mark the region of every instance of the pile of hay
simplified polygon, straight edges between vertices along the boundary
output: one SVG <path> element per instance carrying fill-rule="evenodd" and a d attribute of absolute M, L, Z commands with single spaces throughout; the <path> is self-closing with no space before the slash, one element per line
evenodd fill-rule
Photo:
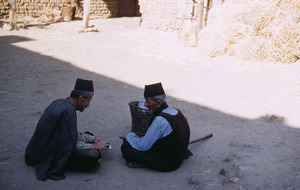
<path fill-rule="evenodd" d="M 200 50 L 213 57 L 223 55 L 237 56 L 243 59 L 252 60 L 260 60 L 278 62 L 292 63 L 298 61 L 300 58 L 300 0 L 226 0 L 223 4 L 212 8 L 209 13 L 207 26 L 200 32 L 199 42 L 198 42 Z"/>

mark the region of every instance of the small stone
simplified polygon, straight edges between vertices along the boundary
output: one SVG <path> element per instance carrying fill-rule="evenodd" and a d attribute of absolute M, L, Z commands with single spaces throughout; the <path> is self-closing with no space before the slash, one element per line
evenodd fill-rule
<path fill-rule="evenodd" d="M 190 177 L 189 184 L 199 185 L 203 185 L 203 183 L 201 179 L 201 176 L 199 175 L 194 175 Z"/>
<path fill-rule="evenodd" d="M 39 112 L 34 112 L 33 114 L 34 116 L 38 116 L 42 114 L 42 112 L 38 111 Z"/>
<path fill-rule="evenodd" d="M 38 90 L 34 93 L 37 94 L 42 94 L 44 92 L 40 90 Z"/>
<path fill-rule="evenodd" d="M 233 157 L 228 157 L 222 161 L 229 162 L 233 161 Z"/>
<path fill-rule="evenodd" d="M 99 29 L 95 27 L 90 27 L 92 28 L 81 29 L 77 32 L 80 33 L 96 32 L 99 32 L 100 30 Z"/>
<path fill-rule="evenodd" d="M 233 156 L 234 157 L 238 159 L 241 159 L 242 157 L 240 153 L 234 153 Z"/>
<path fill-rule="evenodd" d="M 191 175 L 189 182 L 189 184 L 194 185 L 202 186 L 202 187 L 213 184 L 214 183 L 213 180 L 212 180 L 207 176 L 197 174 L 192 176 Z"/>
<path fill-rule="evenodd" d="M 8 23 L 4 23 L 2 27 L 4 30 L 9 31 L 13 30 L 13 27 Z"/>
<path fill-rule="evenodd" d="M 250 169 L 250 167 L 246 166 L 239 166 L 236 168 L 240 171 L 244 171 Z"/>
<path fill-rule="evenodd" d="M 235 183 L 240 180 L 238 179 L 240 178 L 232 177 L 234 178 L 230 178 L 230 182 Z"/>
<path fill-rule="evenodd" d="M 295 190 L 295 188 L 293 187 L 288 187 L 284 190 Z"/>
<path fill-rule="evenodd" d="M 266 120 L 273 122 L 278 121 L 282 121 L 285 119 L 282 117 L 280 117 L 276 115 L 271 114 L 273 115 L 268 114 L 265 116 Z"/>
<path fill-rule="evenodd" d="M 8 156 L 6 157 L 0 158 L 0 161 L 5 161 L 9 159 L 11 157 Z"/>
<path fill-rule="evenodd" d="M 246 144 L 243 146 L 250 148 L 254 148 L 257 147 L 253 144 Z"/>
<path fill-rule="evenodd" d="M 240 180 L 238 179 L 240 178 L 235 177 L 231 177 L 233 178 L 226 179 L 222 182 L 225 184 L 231 183 L 235 183 Z"/>
<path fill-rule="evenodd" d="M 221 169 L 219 174 L 221 175 L 225 175 L 224 176 L 230 172 L 230 170 L 226 168 L 223 168 Z"/>
<path fill-rule="evenodd" d="M 15 29 L 23 29 L 27 26 L 26 25 L 22 23 L 18 23 L 15 27 L 17 28 Z"/>

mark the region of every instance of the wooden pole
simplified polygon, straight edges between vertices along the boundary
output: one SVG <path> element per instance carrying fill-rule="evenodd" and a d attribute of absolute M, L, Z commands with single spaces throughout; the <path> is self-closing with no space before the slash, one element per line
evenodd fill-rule
<path fill-rule="evenodd" d="M 89 24 L 90 10 L 90 8 L 91 0 L 84 0 L 84 6 L 83 21 L 83 27 L 84 29 L 88 28 Z"/>
<path fill-rule="evenodd" d="M 10 25 L 11 29 L 14 29 L 16 27 L 17 21 L 16 6 L 16 0 L 10 0 L 10 6 L 9 6 L 10 8 L 9 13 Z"/>
<path fill-rule="evenodd" d="M 196 47 L 198 44 L 198 33 L 202 28 L 203 18 L 204 4 L 204 0 L 200 0 L 199 3 L 198 7 L 197 20 L 196 18 L 197 23 L 196 24 L 195 35 Z"/>
<path fill-rule="evenodd" d="M 208 17 L 208 13 L 212 6 L 212 4 L 213 0 L 207 0 L 207 3 L 205 16 L 204 23 L 206 27 Z"/>
<path fill-rule="evenodd" d="M 180 27 L 178 35 L 178 38 L 180 38 L 184 23 L 185 17 L 186 19 L 186 15 L 188 4 L 188 0 L 186 2 L 186 4 L 185 9 L 183 15 Z"/>

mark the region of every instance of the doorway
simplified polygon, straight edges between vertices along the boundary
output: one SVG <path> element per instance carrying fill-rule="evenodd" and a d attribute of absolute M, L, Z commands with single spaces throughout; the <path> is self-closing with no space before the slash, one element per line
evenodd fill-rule
<path fill-rule="evenodd" d="M 120 17 L 128 17 L 141 16 L 141 14 L 139 10 L 140 6 L 139 8 L 138 0 L 119 0 L 117 1 L 118 11 L 117 16 Z"/>

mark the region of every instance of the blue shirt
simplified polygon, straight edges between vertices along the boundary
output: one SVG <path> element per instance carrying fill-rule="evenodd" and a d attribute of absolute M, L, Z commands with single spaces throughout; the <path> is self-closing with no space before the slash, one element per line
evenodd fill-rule
<path fill-rule="evenodd" d="M 132 132 L 127 134 L 125 138 L 134 149 L 141 151 L 146 151 L 150 149 L 156 141 L 170 134 L 173 130 L 171 126 L 168 121 L 164 118 L 160 116 L 156 116 L 158 117 L 155 117 L 152 123 L 149 127 L 144 137 L 140 138 L 136 134 Z M 171 115 L 175 115 L 179 112 L 177 110 L 171 107 L 169 107 L 165 109 L 161 112 L 166 113 Z"/>

